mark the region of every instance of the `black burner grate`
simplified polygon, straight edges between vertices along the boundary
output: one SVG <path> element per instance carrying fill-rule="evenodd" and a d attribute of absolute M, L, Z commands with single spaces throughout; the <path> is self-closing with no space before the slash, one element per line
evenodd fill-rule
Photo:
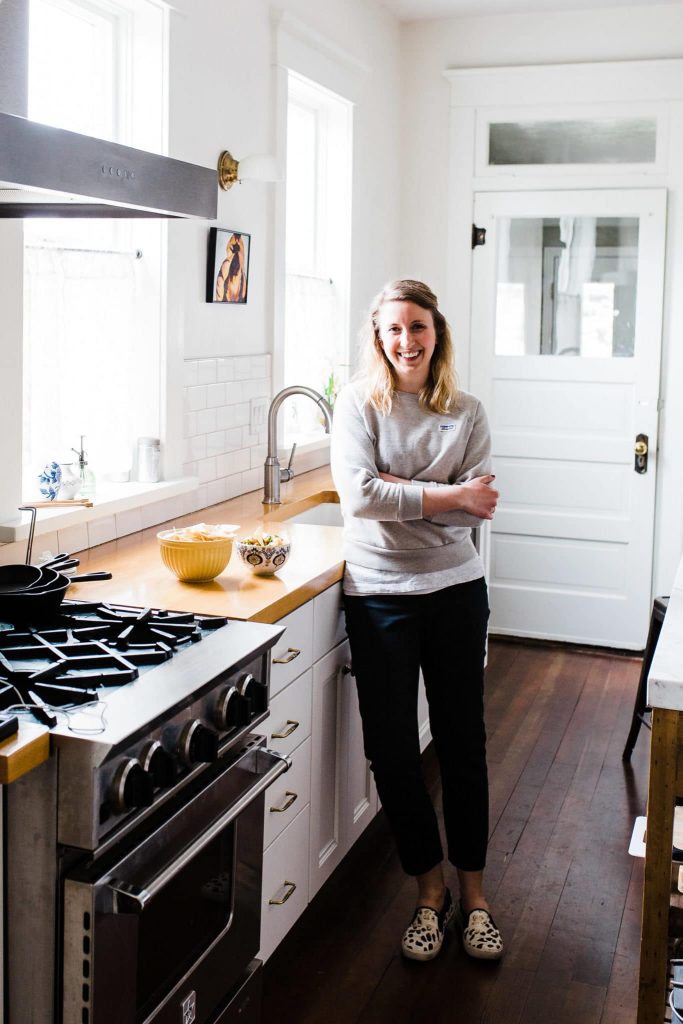
<path fill-rule="evenodd" d="M 122 685 L 138 678 L 140 672 L 166 661 L 183 648 L 200 641 L 206 633 L 226 625 L 228 619 L 218 616 L 201 616 L 158 609 L 76 601 L 63 603 L 58 616 L 46 626 L 11 628 L 0 631 L 0 709 L 4 710 L 17 703 L 17 692 L 25 703 L 31 703 L 33 693 L 47 704 L 62 707 L 98 700 L 95 688 Z"/>

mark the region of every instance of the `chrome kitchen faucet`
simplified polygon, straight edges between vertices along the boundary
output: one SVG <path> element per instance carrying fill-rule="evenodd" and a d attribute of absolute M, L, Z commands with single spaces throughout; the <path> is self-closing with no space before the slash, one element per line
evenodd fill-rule
<path fill-rule="evenodd" d="M 264 464 L 264 493 L 263 504 L 275 505 L 280 504 L 280 483 L 289 481 L 294 477 L 292 462 L 296 445 L 293 446 L 288 465 L 286 469 L 281 469 L 277 453 L 277 415 L 282 404 L 291 395 L 300 394 L 308 397 L 318 405 L 325 418 L 325 433 L 331 433 L 332 423 L 332 409 L 324 397 L 313 389 L 303 386 L 294 385 L 281 390 L 272 400 L 268 414 L 268 451 L 266 460 Z"/>

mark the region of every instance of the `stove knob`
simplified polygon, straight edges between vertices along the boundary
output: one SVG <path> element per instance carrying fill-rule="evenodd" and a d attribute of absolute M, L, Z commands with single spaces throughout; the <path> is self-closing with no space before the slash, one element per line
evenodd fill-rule
<path fill-rule="evenodd" d="M 151 775 L 155 788 L 165 788 L 171 786 L 176 780 L 176 766 L 172 755 L 165 750 L 159 741 L 155 740 L 147 745 L 143 750 L 140 759 L 142 767 Z"/>
<path fill-rule="evenodd" d="M 207 763 L 217 760 L 219 735 L 212 729 L 205 726 L 198 720 L 192 720 L 182 730 L 178 746 L 179 755 L 184 764 L 190 767 L 198 763 Z"/>
<path fill-rule="evenodd" d="M 120 813 L 137 808 L 150 806 L 153 802 L 154 783 L 151 775 L 145 771 L 139 761 L 132 758 L 126 758 L 118 767 L 113 780 L 111 794 L 112 803 L 116 811 Z"/>
<path fill-rule="evenodd" d="M 246 722 L 267 708 L 267 689 L 250 673 L 243 676 L 238 683 L 238 691 L 246 704 Z"/>
<path fill-rule="evenodd" d="M 220 694 L 214 710 L 214 719 L 215 723 L 221 731 L 228 731 L 240 727 L 248 722 L 247 708 L 242 697 L 235 686 L 229 686 Z"/>

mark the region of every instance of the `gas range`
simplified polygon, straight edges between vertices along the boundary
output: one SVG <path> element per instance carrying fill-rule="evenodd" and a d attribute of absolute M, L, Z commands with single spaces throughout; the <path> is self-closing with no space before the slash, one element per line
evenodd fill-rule
<path fill-rule="evenodd" d="M 8 1020 L 38 1020 L 44 1024 L 169 1024 L 190 1018 L 200 1024 L 220 1024 L 241 1010 L 247 983 L 254 1008 L 257 1003 L 265 792 L 289 766 L 289 760 L 266 748 L 266 739 L 252 731 L 268 714 L 271 649 L 283 632 L 283 627 L 106 603 L 64 602 L 57 617 L 37 628 L 0 623 L 0 708 L 37 709 L 51 724 L 51 758 L 5 789 L 7 919 L 13 922 L 7 941 Z"/>
<path fill-rule="evenodd" d="M 200 771 L 268 715 L 269 650 L 283 630 L 279 627 L 209 616 L 113 604 L 70 601 L 62 604 L 59 616 L 39 628 L 0 626 L 0 709 L 31 707 L 51 726 L 51 745 L 59 760 L 58 841 L 63 845 L 94 850 L 109 836 L 137 823 L 143 814 L 169 800 Z"/>

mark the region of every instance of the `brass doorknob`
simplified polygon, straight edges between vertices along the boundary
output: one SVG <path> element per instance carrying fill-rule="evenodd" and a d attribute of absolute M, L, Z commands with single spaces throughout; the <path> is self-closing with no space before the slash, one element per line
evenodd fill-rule
<path fill-rule="evenodd" d="M 648 444 L 644 441 L 640 440 L 636 442 L 634 447 L 634 451 L 637 456 L 645 456 L 648 452 Z"/>

